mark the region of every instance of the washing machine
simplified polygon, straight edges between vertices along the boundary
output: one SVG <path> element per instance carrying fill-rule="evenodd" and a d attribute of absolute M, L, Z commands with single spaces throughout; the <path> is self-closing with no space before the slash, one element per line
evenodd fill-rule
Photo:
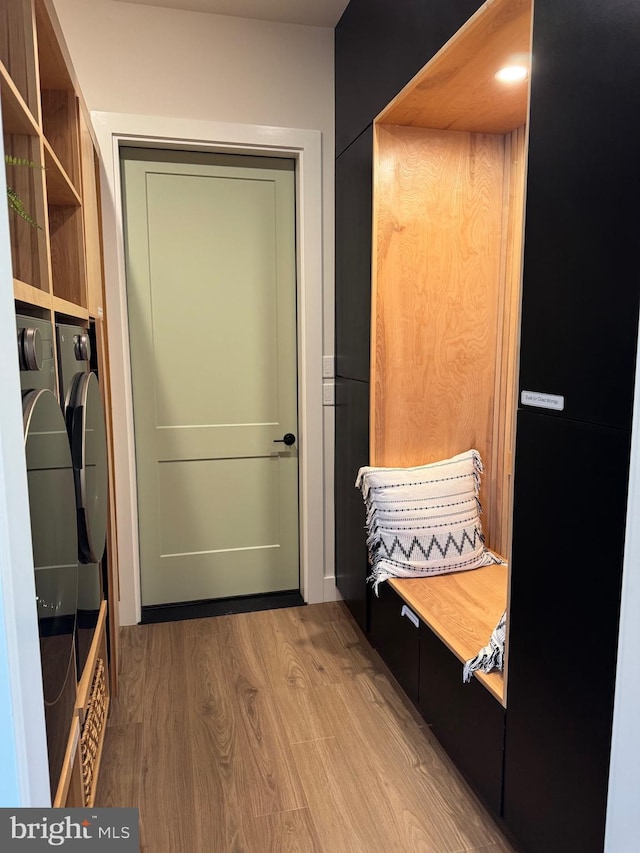
<path fill-rule="evenodd" d="M 56 389 L 56 382 L 55 365 L 53 351 L 53 327 L 51 322 L 17 314 L 16 318 L 21 387 L 22 391 L 47 389 L 55 393 Z"/>
<path fill-rule="evenodd" d="M 40 646 L 51 795 L 55 798 L 75 709 L 77 680 L 75 642 L 78 580 L 78 551 L 74 473 L 65 422 L 55 392 L 52 324 L 42 320 L 17 316 L 17 326 L 25 448 Z"/>
<path fill-rule="evenodd" d="M 82 327 L 57 323 L 56 328 L 60 397 L 69 436 L 74 474 L 76 499 L 79 567 L 77 629 L 77 662 L 79 676 L 84 668 L 96 625 L 103 594 L 101 561 L 105 550 L 108 504 L 108 479 L 105 417 L 100 390 L 96 375 L 90 369 L 91 346 L 88 332 Z"/>

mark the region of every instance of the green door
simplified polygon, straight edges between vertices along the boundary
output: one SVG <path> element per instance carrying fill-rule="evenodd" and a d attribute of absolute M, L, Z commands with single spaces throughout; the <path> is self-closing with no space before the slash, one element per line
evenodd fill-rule
<path fill-rule="evenodd" d="M 129 325 L 134 411 L 142 606 L 299 589 L 295 212 L 294 162 L 281 159 L 123 148 L 122 162 Z M 286 433 L 296 434 L 292 447 L 277 441 Z"/>

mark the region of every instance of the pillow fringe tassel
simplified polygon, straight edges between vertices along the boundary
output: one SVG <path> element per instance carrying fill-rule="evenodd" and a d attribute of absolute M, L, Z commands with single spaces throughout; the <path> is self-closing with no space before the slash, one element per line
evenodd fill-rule
<path fill-rule="evenodd" d="M 471 679 L 473 672 L 480 671 L 488 673 L 495 669 L 502 671 L 504 663 L 504 653 L 506 630 L 506 610 L 502 615 L 491 636 L 489 643 L 479 652 L 477 656 L 465 663 L 463 670 L 463 682 L 468 683 Z"/>

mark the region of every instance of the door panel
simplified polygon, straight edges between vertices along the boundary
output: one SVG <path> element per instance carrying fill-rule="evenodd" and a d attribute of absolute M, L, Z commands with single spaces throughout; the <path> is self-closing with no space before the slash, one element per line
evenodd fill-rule
<path fill-rule="evenodd" d="M 517 428 L 513 548 L 511 570 L 507 713 L 505 756 L 504 819 L 526 849 L 535 853 L 600 853 L 603 843 L 615 678 L 630 440 L 628 432 L 519 410 Z"/>
<path fill-rule="evenodd" d="M 563 417 L 629 429 L 631 425 L 640 294 L 637 271 L 637 216 L 638 170 L 625 168 L 637 158 L 638 86 L 640 55 L 638 48 L 638 3 L 620 2 L 604 5 L 585 0 L 564 3 L 536 2 L 532 49 L 536 59 L 531 88 L 521 344 L 520 389 L 562 395 L 565 399 L 564 413 L 547 412 L 549 417 Z"/>
<path fill-rule="evenodd" d="M 294 178 L 293 161 L 127 149 L 123 161 L 127 248 L 127 273 L 138 486 L 142 596 L 144 606 L 298 588 L 298 479 L 297 448 L 273 443 L 286 432 L 297 433 Z"/>

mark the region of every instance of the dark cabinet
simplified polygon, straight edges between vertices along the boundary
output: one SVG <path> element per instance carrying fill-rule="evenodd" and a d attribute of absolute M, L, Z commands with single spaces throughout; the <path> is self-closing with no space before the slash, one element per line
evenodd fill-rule
<path fill-rule="evenodd" d="M 520 376 L 520 389 L 565 396 L 565 409 L 557 416 L 629 428 L 631 421 L 640 285 L 636 256 L 637 232 L 636 200 L 640 189 L 640 172 L 627 166 L 635 161 L 637 132 L 640 121 L 640 51 L 638 47 L 640 8 L 635 0 L 615 0 L 605 6 L 585 0 L 558 3 L 553 0 L 535 0 L 533 40 L 533 68 L 529 139 Z"/>
<path fill-rule="evenodd" d="M 614 0 L 604 5 L 585 0 L 535 0 L 534 17 L 519 388 L 525 390 L 565 396 L 564 411 L 520 410 L 517 426 L 508 685 L 504 756 L 504 819 L 528 853 L 601 853 L 603 846 L 625 523 L 630 431 L 640 295 L 635 204 L 640 186 L 640 173 L 634 167 L 640 118 L 640 52 L 637 48 L 640 8 L 636 0 Z M 476 1 L 351 0 L 336 30 L 336 149 L 363 164 L 372 120 L 479 6 Z M 437 735 L 470 779 L 483 763 L 481 754 L 467 759 L 461 746 L 463 730 L 474 725 L 473 715 L 465 719 L 464 701 L 479 685 L 455 685 L 443 651 L 425 637 L 418 665 L 424 685 L 420 702 Z M 370 177 L 354 172 L 351 186 L 344 178 L 342 155 L 337 162 L 336 271 L 337 335 L 344 342 L 353 314 L 351 269 L 364 269 L 364 238 L 359 262 L 348 256 L 351 222 L 364 222 L 370 206 Z M 337 489 L 337 524 L 353 549 L 356 536 L 364 539 L 361 519 L 348 515 Z M 394 639 L 383 629 L 385 600 L 372 602 L 372 622 L 391 661 Z M 489 802 L 496 803 L 495 765 L 473 781 Z M 337 367 L 362 378 L 365 364 L 345 346 Z M 336 428 L 336 458 L 348 456 L 349 431 Z M 403 679 L 415 692 L 413 640 L 410 665 Z M 495 739 L 501 722 L 487 721 Z"/>
<path fill-rule="evenodd" d="M 334 487 L 335 491 L 335 549 L 336 583 L 341 594 L 351 612 L 363 631 L 367 630 L 367 591 L 366 579 L 368 568 L 365 527 L 365 509 L 360 490 L 354 488 L 358 469 L 368 463 L 369 429 L 369 383 L 336 378 L 336 388 L 335 428 L 336 432 L 335 469 Z"/>
<path fill-rule="evenodd" d="M 415 614 L 386 581 L 378 587 L 379 596 L 373 595 L 371 601 L 370 632 L 369 639 L 389 668 L 398 682 L 413 702 L 417 704 L 419 691 L 420 622 Z"/>
<path fill-rule="evenodd" d="M 336 110 L 336 150 L 339 155 L 362 131 L 419 70 L 482 4 L 476 0 L 445 0 L 425 3 L 421 0 L 351 0 L 335 31 Z"/>
<path fill-rule="evenodd" d="M 409 698 L 415 703 L 434 734 L 493 814 L 497 817 L 501 812 L 505 711 L 499 701 L 474 678 L 467 685 L 462 682 L 463 664 L 441 641 L 394 589 L 387 582 L 379 586 L 379 597 L 372 596 L 369 639 Z"/>
<path fill-rule="evenodd" d="M 372 234 L 372 179 L 373 133 L 370 126 L 358 138 L 336 161 L 336 345 L 336 375 L 369 382 L 370 354 L 371 283 Z"/>
<path fill-rule="evenodd" d="M 460 770 L 480 795 L 493 814 L 498 816 L 501 811 L 505 717 L 504 707 L 474 678 L 466 685 L 462 680 L 462 664 L 426 626 L 422 626 L 420 644 L 419 708 L 432 731 Z"/>
<path fill-rule="evenodd" d="M 528 851 L 602 853 L 614 693 L 630 438 L 627 432 L 520 411 L 518 417 L 514 530 L 505 759 L 504 818 Z"/>

